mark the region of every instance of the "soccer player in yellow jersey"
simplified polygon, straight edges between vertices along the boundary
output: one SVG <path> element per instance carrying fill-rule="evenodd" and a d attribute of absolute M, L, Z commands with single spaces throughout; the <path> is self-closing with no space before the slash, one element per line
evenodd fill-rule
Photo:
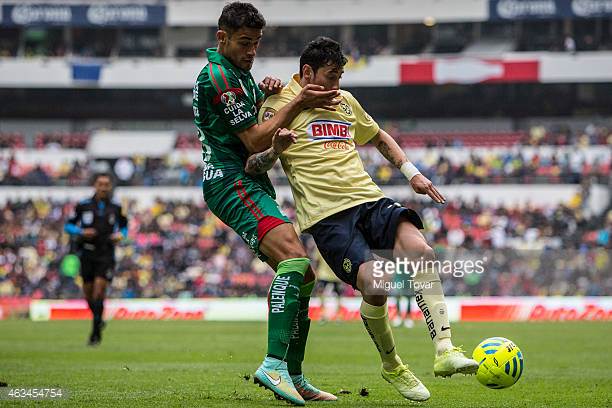
<path fill-rule="evenodd" d="M 397 353 L 388 317 L 386 293 L 376 290 L 374 250 L 390 250 L 396 256 L 409 253 L 417 259 L 431 261 L 436 256 L 419 230 L 423 228 L 422 220 L 415 212 L 386 197 L 365 170 L 355 146 L 369 143 L 375 146 L 385 158 L 402 171 L 415 193 L 426 194 L 438 203 L 444 203 L 444 198 L 426 177 L 421 175 L 392 137 L 379 127 L 349 92 L 341 90 L 342 100 L 335 110 L 305 109 L 287 126 L 293 133 L 292 144 L 281 153 L 272 148 L 250 156 L 244 170 L 250 174 L 260 174 L 267 171 L 279 157 L 289 180 L 297 209 L 297 217 L 301 230 L 312 235 L 323 257 L 338 277 L 361 292 L 363 298 L 360 310 L 364 324 L 382 359 L 382 377 L 390 383 L 408 400 L 423 401 L 430 397 L 429 391 L 402 362 Z M 429 334 L 435 345 L 434 372 L 436 376 L 450 376 L 456 373 L 475 373 L 479 363 L 465 357 L 462 350 L 452 344 L 449 320 L 440 279 L 437 270 L 420 268 L 415 271 L 414 282 L 416 300 L 423 313 Z M 337 90 L 346 60 L 342 53 L 340 44 L 329 38 L 320 37 L 306 45 L 300 59 L 300 70 L 280 93 L 266 99 L 259 113 L 260 122 L 271 118 L 309 83 Z"/>

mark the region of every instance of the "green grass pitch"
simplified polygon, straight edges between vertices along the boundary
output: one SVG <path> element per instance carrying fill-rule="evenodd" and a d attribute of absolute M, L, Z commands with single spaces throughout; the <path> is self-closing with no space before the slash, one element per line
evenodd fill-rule
<path fill-rule="evenodd" d="M 271 393 L 254 385 L 250 377 L 264 355 L 266 328 L 264 323 L 165 322 L 110 321 L 105 332 L 103 343 L 97 348 L 85 347 L 90 322 L 56 322 L 34 323 L 29 321 L 10 320 L 0 322 L 0 380 L 10 387 L 59 387 L 69 390 L 70 398 L 59 401 L 0 401 L 0 406 L 61 406 L 196 407 L 287 407 L 286 402 L 276 401 Z M 510 338 L 523 350 L 526 369 L 516 386 L 504 390 L 489 390 L 479 384 L 474 376 L 457 375 L 450 379 L 433 378 L 433 349 L 422 323 L 411 329 L 394 329 L 399 354 L 431 391 L 432 397 L 428 402 L 419 404 L 404 400 L 380 376 L 378 354 L 360 323 L 330 323 L 323 325 L 313 322 L 306 356 L 305 373 L 317 386 L 334 393 L 344 389 L 350 393 L 340 394 L 338 403 L 311 403 L 306 405 L 382 407 L 408 405 L 428 407 L 612 407 L 612 324 L 599 322 L 545 323 L 460 323 L 453 325 L 453 341 L 470 352 L 485 337 L 501 336 Z M 370 395 L 360 396 L 361 388 L 366 388 Z"/>

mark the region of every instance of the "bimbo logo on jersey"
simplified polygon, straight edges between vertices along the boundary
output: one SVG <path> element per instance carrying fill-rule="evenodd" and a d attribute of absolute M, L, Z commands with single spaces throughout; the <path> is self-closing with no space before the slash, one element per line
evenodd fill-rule
<path fill-rule="evenodd" d="M 307 133 L 311 140 L 347 140 L 351 138 L 349 130 L 351 123 L 330 120 L 316 120 L 308 124 Z"/>

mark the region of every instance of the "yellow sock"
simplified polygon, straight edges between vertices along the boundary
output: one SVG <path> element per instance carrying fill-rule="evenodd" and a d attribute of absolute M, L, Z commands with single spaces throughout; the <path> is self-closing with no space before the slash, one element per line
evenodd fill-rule
<path fill-rule="evenodd" d="M 397 354 L 393 336 L 388 317 L 387 303 L 381 306 L 377 306 L 371 305 L 362 300 L 360 311 L 363 322 L 365 327 L 377 348 L 382 361 L 384 370 L 391 371 L 403 363 Z"/>
<path fill-rule="evenodd" d="M 438 355 L 453 347 L 451 340 L 451 333 L 447 307 L 445 301 L 443 290 L 438 272 L 434 268 L 419 271 L 414 278 L 415 299 L 417 304 L 421 310 L 430 336 L 434 344 L 435 351 Z"/>

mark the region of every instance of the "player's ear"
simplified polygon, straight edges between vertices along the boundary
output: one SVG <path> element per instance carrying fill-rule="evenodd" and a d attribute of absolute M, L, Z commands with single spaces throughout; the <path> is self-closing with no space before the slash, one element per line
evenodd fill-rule
<path fill-rule="evenodd" d="M 311 82 L 314 80 L 314 72 L 311 66 L 307 64 L 306 63 L 303 67 L 303 76 L 306 81 L 310 83 Z"/>
<path fill-rule="evenodd" d="M 226 31 L 219 29 L 216 33 L 216 38 L 218 43 L 223 44 L 227 41 L 227 38 L 228 36 Z"/>

